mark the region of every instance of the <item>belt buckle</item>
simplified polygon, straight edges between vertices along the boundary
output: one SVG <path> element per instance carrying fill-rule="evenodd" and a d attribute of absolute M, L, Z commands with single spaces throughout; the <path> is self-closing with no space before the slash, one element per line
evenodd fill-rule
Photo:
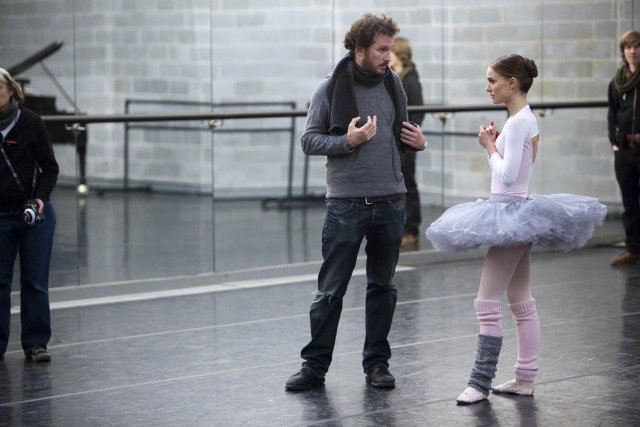
<path fill-rule="evenodd" d="M 376 202 L 370 201 L 369 202 L 369 197 L 366 196 L 364 197 L 365 205 L 372 205 Z"/>

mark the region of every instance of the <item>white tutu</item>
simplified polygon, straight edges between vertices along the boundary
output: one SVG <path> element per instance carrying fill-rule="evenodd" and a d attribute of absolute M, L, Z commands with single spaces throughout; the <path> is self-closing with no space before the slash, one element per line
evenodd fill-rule
<path fill-rule="evenodd" d="M 548 247 L 555 250 L 567 251 L 584 246 L 591 237 L 595 227 L 603 224 L 608 209 L 596 199 L 584 196 L 563 193 L 547 195 L 532 195 L 526 198 L 493 193 L 489 200 L 480 199 L 474 202 L 459 204 L 448 209 L 426 229 L 426 235 L 436 249 L 441 251 L 456 252 L 477 248 L 481 246 L 514 246 L 528 243 Z"/>

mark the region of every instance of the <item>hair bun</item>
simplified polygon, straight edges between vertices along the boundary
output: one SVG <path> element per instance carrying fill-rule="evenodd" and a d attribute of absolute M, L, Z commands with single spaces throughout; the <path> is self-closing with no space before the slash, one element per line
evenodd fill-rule
<path fill-rule="evenodd" d="M 524 58 L 524 64 L 527 71 L 527 72 L 531 78 L 534 78 L 538 76 L 538 70 L 534 60 L 529 58 Z"/>

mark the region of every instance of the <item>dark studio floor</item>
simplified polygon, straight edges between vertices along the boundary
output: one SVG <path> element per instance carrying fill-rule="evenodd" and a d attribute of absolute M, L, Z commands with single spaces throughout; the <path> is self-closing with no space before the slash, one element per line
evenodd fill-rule
<path fill-rule="evenodd" d="M 320 202 L 293 209 L 262 209 L 260 200 L 216 202 L 213 216 L 209 197 L 146 193 L 93 193 L 78 206 L 71 190 L 57 189 L 54 202 L 59 216 L 51 281 L 53 336 L 49 346 L 53 356 L 51 363 L 26 363 L 20 349 L 18 295 L 14 295 L 11 340 L 4 361 L 0 362 L 0 425 L 19 426 L 379 426 L 640 426 L 638 380 L 640 376 L 640 266 L 612 269 L 608 261 L 621 250 L 612 244 L 622 239 L 622 227 L 615 217 L 599 229 L 587 248 L 564 254 L 535 251 L 532 268 L 533 288 L 541 320 L 542 342 L 535 398 L 491 395 L 487 402 L 465 407 L 456 406 L 455 399 L 465 387 L 474 354 L 478 327 L 472 307 L 482 266 L 482 250 L 455 256 L 433 253 L 423 236 L 419 250 L 402 252 L 397 274 L 398 302 L 390 338 L 392 349 L 391 369 L 398 386 L 389 392 L 368 387 L 360 366 L 364 331 L 364 279 L 361 261 L 355 273 L 345 300 L 333 363 L 323 388 L 298 393 L 284 392 L 285 381 L 300 367 L 299 351 L 309 338 L 308 313 L 319 265 L 323 206 Z M 505 337 L 496 383 L 511 379 L 516 350 L 514 324 L 505 303 Z M 440 214 L 439 208 L 424 208 L 424 226 Z"/>

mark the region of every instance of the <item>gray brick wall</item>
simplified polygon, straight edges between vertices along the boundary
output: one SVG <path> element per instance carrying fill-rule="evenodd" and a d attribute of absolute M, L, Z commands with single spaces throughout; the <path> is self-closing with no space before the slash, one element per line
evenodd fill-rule
<path fill-rule="evenodd" d="M 0 0 L 0 66 L 8 67 L 54 40 L 64 41 L 64 49 L 44 62 L 84 112 L 91 114 L 122 114 L 126 98 L 208 102 L 294 101 L 304 109 L 314 88 L 343 54 L 342 38 L 351 21 L 366 10 L 386 13 L 398 21 L 402 35 L 411 38 L 427 104 L 491 104 L 484 91 L 486 66 L 495 57 L 514 52 L 535 58 L 541 72 L 530 93 L 529 101 L 604 100 L 606 87 L 619 62 L 617 37 L 640 22 L 640 0 L 425 0 L 325 1 L 263 0 L 140 0 L 132 3 L 119 0 Z M 285 132 L 233 133 L 209 133 L 205 123 L 190 123 L 203 131 L 132 130 L 130 179 L 155 187 L 210 192 L 213 175 L 217 195 L 260 195 L 283 194 L 286 188 L 289 138 Z M 582 111 L 555 111 L 539 120 L 543 140 L 531 190 L 542 193 L 568 191 L 589 195 L 613 202 L 619 201 L 606 134 L 605 109 Z M 425 202 L 440 203 L 443 185 L 446 204 L 487 195 L 490 177 L 484 154 L 473 137 L 429 138 L 431 149 L 419 156 L 417 177 Z M 90 183 L 119 183 L 123 174 L 123 124 L 94 124 L 89 126 L 88 174 Z M 443 128 L 448 131 L 475 132 L 479 125 L 493 119 L 504 124 L 505 114 L 488 112 L 451 115 Z M 38 65 L 25 73 L 32 91 L 57 96 L 58 108 L 72 109 Z M 72 147 L 56 146 L 64 181 L 72 182 L 76 167 Z M 312 158 L 309 183 L 316 192 L 324 191 L 324 158 Z M 302 182 L 302 152 L 295 149 L 295 188 Z M 423 127 L 428 130 L 442 130 L 442 124 L 435 116 L 427 116 Z M 281 126 L 280 121 L 256 123 L 260 126 Z M 297 119 L 297 142 L 305 119 Z M 237 121 L 223 124 L 227 130 L 241 125 Z M 162 110 L 184 112 L 196 110 L 174 107 Z"/>

